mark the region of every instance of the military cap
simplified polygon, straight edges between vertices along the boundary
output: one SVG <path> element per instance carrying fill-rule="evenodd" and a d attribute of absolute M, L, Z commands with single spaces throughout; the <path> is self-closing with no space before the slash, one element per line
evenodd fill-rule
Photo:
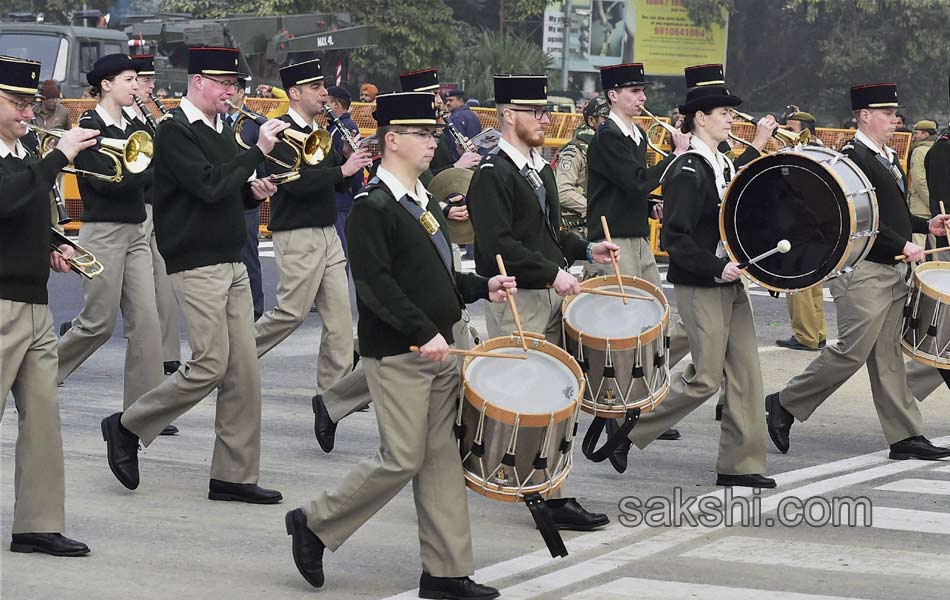
<path fill-rule="evenodd" d="M 403 92 L 418 91 L 436 91 L 439 87 L 438 73 L 436 69 L 431 68 L 429 69 L 421 70 L 404 73 L 399 75 L 401 87 Z"/>
<path fill-rule="evenodd" d="M 285 89 L 298 85 L 303 85 L 318 81 L 324 80 L 324 76 L 319 58 L 307 61 L 293 64 L 279 69 L 282 84 Z"/>
<path fill-rule="evenodd" d="M 15 57 L 0 55 L 0 90 L 14 94 L 36 96 L 38 91 L 41 62 Z"/>
<path fill-rule="evenodd" d="M 114 53 L 102 57 L 95 62 L 93 69 L 86 74 L 86 78 L 91 87 L 98 88 L 103 80 L 128 70 L 138 71 L 138 65 L 128 55 L 120 53 Z"/>
<path fill-rule="evenodd" d="M 129 58 L 136 64 L 136 69 L 139 75 L 149 76 L 153 76 L 156 74 L 154 66 L 154 60 L 152 55 L 134 55 Z"/>
<path fill-rule="evenodd" d="M 914 130 L 929 131 L 935 133 L 938 127 L 937 123 L 932 120 L 919 120 L 914 126 Z"/>
<path fill-rule="evenodd" d="M 228 75 L 246 79 L 250 75 L 242 71 L 239 65 L 240 54 L 238 48 L 222 47 L 193 47 L 188 49 L 188 74 L 215 75 Z"/>
<path fill-rule="evenodd" d="M 684 73 L 688 90 L 685 103 L 679 106 L 678 110 L 683 114 L 725 106 L 738 106 L 743 102 L 740 98 L 730 93 L 725 82 L 722 65 L 714 64 L 708 64 L 684 68 Z"/>
<path fill-rule="evenodd" d="M 330 86 L 327 90 L 328 95 L 331 97 L 340 99 L 346 101 L 351 101 L 352 97 L 348 90 L 342 86 Z"/>
<path fill-rule="evenodd" d="M 523 75 L 495 74 L 494 79 L 495 104 L 538 105 L 547 105 L 547 77 L 543 75 Z"/>
<path fill-rule="evenodd" d="M 808 123 L 808 122 L 812 123 L 816 122 L 816 118 L 811 114 L 807 112 L 803 111 L 799 111 L 787 116 L 788 120 L 794 120 Z"/>
<path fill-rule="evenodd" d="M 851 106 L 852 110 L 883 108 L 900 108 L 898 100 L 897 87 L 895 83 L 879 83 L 851 87 L 850 92 Z"/>
<path fill-rule="evenodd" d="M 402 92 L 398 93 L 379 94 L 376 98 L 376 108 L 373 115 L 379 127 L 396 125 L 417 126 L 438 126 L 433 93 L 427 92 Z"/>
<path fill-rule="evenodd" d="M 625 87 L 649 85 L 653 82 L 645 81 L 644 70 L 642 63 L 628 63 L 603 67 L 600 69 L 602 88 L 605 91 Z"/>

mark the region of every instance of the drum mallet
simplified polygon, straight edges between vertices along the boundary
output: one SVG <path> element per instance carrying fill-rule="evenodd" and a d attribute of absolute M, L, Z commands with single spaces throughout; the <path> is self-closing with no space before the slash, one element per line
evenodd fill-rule
<path fill-rule="evenodd" d="M 791 249 L 791 245 L 789 241 L 783 239 L 778 242 L 774 248 L 755 257 L 750 260 L 744 261 L 737 264 L 737 268 L 741 270 L 747 269 L 748 267 L 757 263 L 764 259 L 777 253 L 786 253 Z"/>
<path fill-rule="evenodd" d="M 624 289 L 618 262 L 615 254 L 611 250 L 611 261 L 617 280 L 621 294 L 624 293 Z M 601 215 L 601 222 L 606 242 L 612 242 L 611 236 L 605 215 Z M 627 299 L 623 297 L 622 301 L 625 306 L 627 303 Z"/>
<path fill-rule="evenodd" d="M 513 294 L 507 294 L 507 298 L 518 333 L 521 339 L 521 343 L 524 353 L 528 351 L 526 340 L 515 302 Z M 504 277 L 508 277 L 506 270 L 501 254 L 496 254 L 496 260 L 500 275 Z"/>

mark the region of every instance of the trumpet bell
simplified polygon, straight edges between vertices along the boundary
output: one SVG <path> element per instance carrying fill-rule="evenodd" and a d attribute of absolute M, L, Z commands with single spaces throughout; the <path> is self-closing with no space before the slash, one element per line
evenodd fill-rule
<path fill-rule="evenodd" d="M 149 166 L 154 152 L 153 140 L 150 134 L 140 130 L 132 133 L 128 139 L 104 138 L 99 142 L 103 149 L 120 156 L 125 170 L 131 173 L 141 173 Z"/>
<path fill-rule="evenodd" d="M 323 129 L 317 129 L 308 134 L 291 129 L 286 129 L 281 134 L 286 142 L 294 146 L 300 153 L 303 161 L 308 165 L 313 166 L 319 164 L 328 156 L 331 146 L 331 137 L 327 131 Z"/>

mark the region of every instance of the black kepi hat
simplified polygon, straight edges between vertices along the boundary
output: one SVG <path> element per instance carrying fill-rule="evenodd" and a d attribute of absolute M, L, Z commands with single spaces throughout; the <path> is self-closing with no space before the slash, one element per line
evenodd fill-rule
<path fill-rule="evenodd" d="M 725 84 L 722 65 L 714 64 L 708 64 L 685 68 L 684 73 L 688 89 L 685 102 L 677 108 L 682 114 L 690 113 L 700 110 L 707 110 L 718 107 L 727 106 L 738 106 L 743 102 L 740 98 L 730 93 Z"/>
<path fill-rule="evenodd" d="M 895 83 L 879 83 L 851 87 L 850 92 L 851 106 L 852 110 L 880 108 L 899 108 L 897 91 L 897 87 Z"/>
<path fill-rule="evenodd" d="M 297 85 L 303 85 L 317 81 L 324 81 L 324 76 L 319 58 L 290 65 L 279 69 L 282 84 L 285 90 Z"/>
<path fill-rule="evenodd" d="M 134 64 L 139 75 L 149 76 L 153 76 L 156 74 L 154 66 L 154 60 L 152 55 L 134 55 L 130 57 Z"/>
<path fill-rule="evenodd" d="M 428 69 L 409 72 L 400 74 L 400 83 L 403 92 L 418 91 L 434 91 L 438 90 L 439 86 L 438 74 L 435 68 Z"/>
<path fill-rule="evenodd" d="M 237 48 L 225 47 L 193 47 L 188 49 L 188 74 L 215 75 L 228 75 L 243 79 L 249 78 L 249 74 L 242 71 L 239 66 L 239 58 L 240 54 Z"/>
<path fill-rule="evenodd" d="M 138 72 L 138 65 L 128 55 L 120 53 L 114 53 L 102 57 L 95 62 L 93 69 L 86 74 L 86 78 L 90 86 L 97 88 L 99 87 L 103 79 L 114 76 L 124 71 L 131 70 Z"/>
<path fill-rule="evenodd" d="M 413 126 L 438 126 L 433 93 L 428 92 L 395 92 L 376 96 L 376 108 L 373 115 L 379 127 L 398 125 Z"/>
<path fill-rule="evenodd" d="M 495 104 L 538 105 L 543 106 L 547 105 L 547 77 L 543 75 L 521 75 L 495 74 L 494 79 Z"/>
<path fill-rule="evenodd" d="M 38 95 L 39 77 L 41 63 L 39 62 L 10 56 L 0 55 L 0 90 L 12 94 L 34 96 Z"/>
<path fill-rule="evenodd" d="M 687 88 L 702 87 L 716 85 L 725 86 L 725 81 L 723 67 L 721 64 L 704 64 L 685 68 L 684 72 Z"/>
<path fill-rule="evenodd" d="M 653 82 L 645 81 L 644 69 L 642 63 L 628 63 L 602 67 L 600 70 L 603 91 L 625 87 L 649 85 Z"/>

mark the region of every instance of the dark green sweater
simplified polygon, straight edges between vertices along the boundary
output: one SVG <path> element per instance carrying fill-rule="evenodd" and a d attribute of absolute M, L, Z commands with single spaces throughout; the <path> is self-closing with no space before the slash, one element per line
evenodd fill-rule
<path fill-rule="evenodd" d="M 573 233 L 561 231 L 560 207 L 555 178 L 549 165 L 545 165 L 540 174 L 545 187 L 550 227 L 546 223 L 535 193 L 512 160 L 501 149 L 484 159 L 473 177 L 468 192 L 468 207 L 475 235 L 476 270 L 481 276 L 490 277 L 498 274 L 496 254 L 502 255 L 508 274 L 517 278 L 518 286 L 525 289 L 544 289 L 553 283 L 559 269 L 567 267 L 576 260 L 586 260 L 586 242 Z"/>
<path fill-rule="evenodd" d="M 340 166 L 343 162 L 331 148 L 323 161 L 317 165 L 311 167 L 302 161 L 300 170 L 301 176 L 297 181 L 280 185 L 276 193 L 271 196 L 271 219 L 268 228 L 273 231 L 279 231 L 303 228 L 333 226 L 337 220 L 336 191 L 338 185 L 347 181 L 344 177 Z M 270 155 L 286 163 L 292 164 L 295 152 L 285 143 L 278 143 Z M 289 170 L 269 160 L 265 160 L 265 167 L 268 174 L 281 173 Z M 290 124 L 292 129 L 309 134 L 313 130 L 298 126 L 289 115 L 285 114 L 279 119 Z"/>
<path fill-rule="evenodd" d="M 673 159 L 672 153 L 652 167 L 647 167 L 647 152 L 646 133 L 636 125 L 641 133 L 641 142 L 638 146 L 634 140 L 624 135 L 616 123 L 609 119 L 601 125 L 589 144 L 587 157 L 588 167 L 588 239 L 596 241 L 604 239 L 601 217 L 605 214 L 612 237 L 650 237 L 649 221 L 650 205 L 648 199 L 650 192 L 658 186 L 663 173 Z"/>
<path fill-rule="evenodd" d="M 171 111 L 172 117 L 161 122 L 156 136 L 154 165 L 154 213 L 157 241 L 169 274 L 215 264 L 241 262 L 241 251 L 247 236 L 243 210 L 256 207 L 259 202 L 253 198 L 247 180 L 263 159 L 263 153 L 255 146 L 243 152 L 234 139 L 233 131 L 225 125 L 220 134 L 200 121 L 190 124 L 181 108 Z"/>
<path fill-rule="evenodd" d="M 0 298 L 18 302 L 37 304 L 48 304 L 47 286 L 49 271 L 51 227 L 50 191 L 58 173 L 68 162 L 64 154 L 55 149 L 40 161 L 33 155 L 29 158 L 21 160 L 10 155 L 0 160 L 0 188 L 2 195 L 0 202 Z"/>
<path fill-rule="evenodd" d="M 83 205 L 80 221 L 85 222 L 141 223 L 145 220 L 144 189 L 151 182 L 153 170 L 151 166 L 139 174 L 133 174 L 123 170 L 122 181 L 115 183 L 84 176 L 76 178 Z M 80 117 L 78 126 L 88 129 L 98 129 L 102 138 L 127 139 L 133 132 L 145 129 L 138 120 L 130 121 L 125 130 L 112 126 L 107 126 L 95 110 L 88 110 Z M 95 149 L 86 149 L 79 153 L 73 163 L 77 168 L 100 173 L 111 174 L 115 172 L 114 162 Z"/>
<path fill-rule="evenodd" d="M 398 204 L 391 191 L 378 180 L 372 180 L 357 197 L 346 222 L 350 266 L 357 294 L 359 351 L 361 355 L 377 358 L 407 353 L 410 345 L 423 345 L 440 332 L 449 343 L 453 343 L 452 326 L 459 321 L 464 304 L 488 297 L 488 280 L 473 274 L 448 273 L 429 235 L 409 212 Z M 447 227 L 437 201 L 430 197 L 428 209 L 436 218 L 448 241 Z"/>

